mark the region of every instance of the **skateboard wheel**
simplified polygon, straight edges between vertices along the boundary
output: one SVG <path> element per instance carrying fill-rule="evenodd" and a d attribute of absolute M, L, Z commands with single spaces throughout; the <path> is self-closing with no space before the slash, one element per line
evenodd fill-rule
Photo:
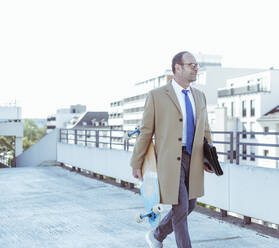
<path fill-rule="evenodd" d="M 156 214 L 160 214 L 163 210 L 163 209 L 162 205 L 159 204 L 155 206 L 152 208 L 152 211 Z"/>
<path fill-rule="evenodd" d="M 143 218 L 141 218 L 142 214 L 140 213 L 136 215 L 136 222 L 139 223 L 143 222 Z"/>

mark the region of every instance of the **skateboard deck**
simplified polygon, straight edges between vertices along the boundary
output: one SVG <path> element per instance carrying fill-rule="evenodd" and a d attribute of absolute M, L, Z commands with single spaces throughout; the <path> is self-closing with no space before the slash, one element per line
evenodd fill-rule
<path fill-rule="evenodd" d="M 139 213 L 136 218 L 137 222 L 142 222 L 147 217 L 149 222 L 152 227 L 156 227 L 160 223 L 162 208 L 160 204 L 160 196 L 158 179 L 156 161 L 155 150 L 153 141 L 151 141 L 146 154 L 142 168 L 142 172 L 143 180 L 140 184 L 140 188 L 141 196 L 143 200 L 144 206 L 146 213 Z M 139 128 L 134 131 L 127 136 L 131 137 L 135 133 L 139 134 L 140 132 Z"/>

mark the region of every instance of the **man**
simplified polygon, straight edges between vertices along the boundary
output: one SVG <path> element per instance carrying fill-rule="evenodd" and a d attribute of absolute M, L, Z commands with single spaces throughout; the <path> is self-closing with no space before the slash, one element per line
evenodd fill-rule
<path fill-rule="evenodd" d="M 172 70 L 174 74 L 174 79 L 166 85 L 150 91 L 146 100 L 142 123 L 140 130 L 140 134 L 135 145 L 131 161 L 134 177 L 142 180 L 141 168 L 143 164 L 144 158 L 153 135 L 155 135 L 155 150 L 157 157 L 157 168 L 159 185 L 162 204 L 171 204 L 172 208 L 169 212 L 162 220 L 156 229 L 147 233 L 146 238 L 150 248 L 159 248 L 163 247 L 162 242 L 173 230 L 178 248 L 192 248 L 188 230 L 187 217 L 194 208 L 196 204 L 196 198 L 204 195 L 204 170 L 210 173 L 214 173 L 204 165 L 203 148 L 203 141 L 205 136 L 211 144 L 211 134 L 209 129 L 205 94 L 189 85 L 196 80 L 198 65 L 196 60 L 192 54 L 188 52 L 180 52 L 172 59 Z"/>

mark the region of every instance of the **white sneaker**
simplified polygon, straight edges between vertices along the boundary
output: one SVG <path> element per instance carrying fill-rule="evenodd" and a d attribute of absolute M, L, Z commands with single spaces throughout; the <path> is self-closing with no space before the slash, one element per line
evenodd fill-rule
<path fill-rule="evenodd" d="M 151 229 L 148 233 L 147 232 L 145 237 L 147 242 L 149 246 L 149 248 L 162 248 L 163 246 L 163 244 L 154 237 L 154 231 L 152 230 Z"/>

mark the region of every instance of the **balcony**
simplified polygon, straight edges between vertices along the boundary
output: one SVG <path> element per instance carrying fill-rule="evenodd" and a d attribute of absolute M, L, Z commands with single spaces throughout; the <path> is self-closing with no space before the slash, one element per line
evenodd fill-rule
<path fill-rule="evenodd" d="M 260 84 L 256 84 L 252 85 L 249 85 L 241 87 L 234 88 L 230 88 L 222 89 L 218 90 L 218 97 L 225 97 L 239 95 L 249 94 L 253 93 L 264 92 L 269 92 L 267 89 Z"/>

